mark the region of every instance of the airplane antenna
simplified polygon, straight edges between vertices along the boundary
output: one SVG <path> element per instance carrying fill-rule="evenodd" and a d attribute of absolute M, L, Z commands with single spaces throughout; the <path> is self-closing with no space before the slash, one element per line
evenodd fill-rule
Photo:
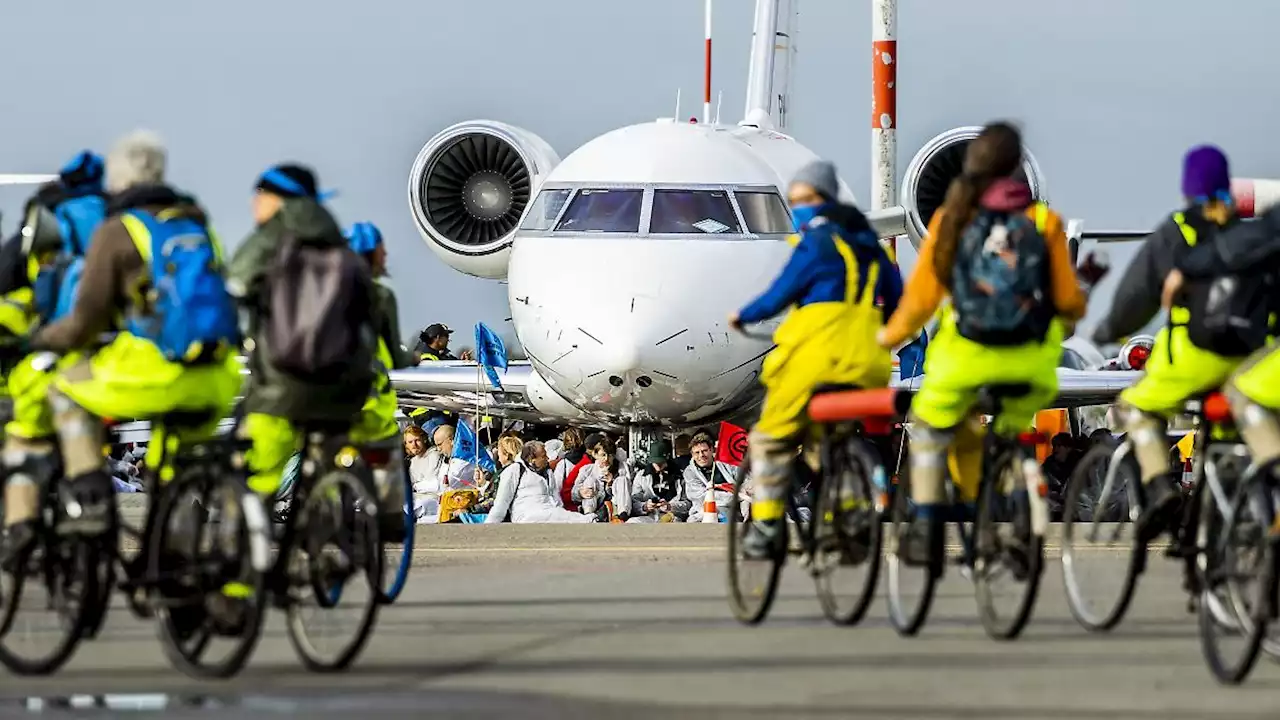
<path fill-rule="evenodd" d="M 872 195 L 871 207 L 873 211 L 887 209 L 897 202 L 896 148 L 896 99 L 897 95 L 896 72 L 898 61 L 896 44 L 897 0 L 872 0 L 873 90 L 871 119 Z M 896 238 L 890 242 L 896 259 Z"/>
<path fill-rule="evenodd" d="M 713 0 L 705 0 L 704 26 L 705 44 L 704 75 L 704 89 L 703 122 L 707 123 L 711 122 L 711 93 L 712 71 L 712 8 Z"/>
<path fill-rule="evenodd" d="M 719 125 L 720 123 L 721 109 L 723 97 L 723 91 L 719 91 L 717 94 L 717 98 L 714 124 Z"/>
<path fill-rule="evenodd" d="M 672 117 L 675 118 L 680 118 L 681 92 L 681 88 L 677 87 L 677 93 L 676 100 L 675 111 Z"/>

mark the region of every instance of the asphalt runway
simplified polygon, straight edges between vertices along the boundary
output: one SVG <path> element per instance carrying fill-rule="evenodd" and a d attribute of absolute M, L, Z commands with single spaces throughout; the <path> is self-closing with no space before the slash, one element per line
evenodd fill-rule
<path fill-rule="evenodd" d="M 882 597 L 860 627 L 838 629 L 823 620 L 807 575 L 789 566 L 779 599 L 764 626 L 745 628 L 732 619 L 725 601 L 722 526 L 508 526 L 421 527 L 413 576 L 399 604 L 383 611 L 376 635 L 355 667 L 340 675 L 314 675 L 302 670 L 285 636 L 281 612 L 274 611 L 263 643 L 243 676 L 228 682 L 195 682 L 168 667 L 151 626 L 117 609 L 99 640 L 85 644 L 61 674 L 43 680 L 0 675 L 0 717 L 16 717 L 61 703 L 107 705 L 96 713 L 119 716 L 127 709 L 163 709 L 163 717 L 264 717 L 637 718 L 668 717 L 789 718 L 1150 718 L 1155 719 L 1274 718 L 1280 699 L 1280 668 L 1264 659 L 1242 688 L 1220 688 L 1206 671 L 1175 563 L 1154 557 L 1127 620 L 1110 636 L 1090 635 L 1076 625 L 1066 608 L 1057 558 L 1047 569 L 1036 614 L 1024 637 L 1009 644 L 988 640 L 976 618 L 970 583 L 953 570 L 943 582 L 928 625 L 917 639 L 900 639 L 889 626 Z M 1107 557 L 1114 576 L 1122 571 L 1119 555 Z"/>

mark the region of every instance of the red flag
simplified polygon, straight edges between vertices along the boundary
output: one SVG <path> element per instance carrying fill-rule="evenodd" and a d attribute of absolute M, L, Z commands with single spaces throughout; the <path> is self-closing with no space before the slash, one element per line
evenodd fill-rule
<path fill-rule="evenodd" d="M 721 422 L 719 431 L 716 460 L 734 466 L 740 466 L 744 459 L 747 451 L 747 430 L 726 422 Z"/>

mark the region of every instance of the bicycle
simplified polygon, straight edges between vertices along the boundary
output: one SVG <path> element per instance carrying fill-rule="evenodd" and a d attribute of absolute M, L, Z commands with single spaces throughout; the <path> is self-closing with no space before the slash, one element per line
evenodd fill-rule
<path fill-rule="evenodd" d="M 347 440 L 347 423 L 310 423 L 303 426 L 303 459 L 292 506 L 280 540 L 277 560 L 268 575 L 274 605 L 286 612 L 289 640 L 303 664 L 311 671 L 328 672 L 346 669 L 363 650 L 375 624 L 381 601 L 384 561 L 378 529 L 378 502 L 371 469 L 386 466 L 392 454 L 382 447 L 356 448 Z M 348 582 L 362 576 L 368 581 L 370 592 L 355 610 L 357 621 L 354 632 L 331 653 L 322 652 L 307 622 L 307 609 L 312 601 L 322 615 L 330 616 L 346 612 L 337 605 L 352 594 Z"/>
<path fill-rule="evenodd" d="M 945 540 L 947 521 L 955 521 L 963 552 L 957 560 L 972 576 L 980 619 L 987 634 L 995 640 L 1016 639 L 1030 620 L 1044 566 L 1044 539 L 1048 523 L 1047 490 L 1038 464 L 1028 448 L 1044 441 L 1041 435 L 1031 432 L 1007 439 L 989 431 L 984 439 L 983 468 L 978 491 L 976 514 L 970 521 L 962 507 L 954 503 L 954 483 L 946 483 L 951 517 L 936 515 L 924 523 L 924 545 L 928 550 L 928 561 L 918 562 L 902 555 L 902 541 L 916 519 L 908 473 L 901 473 L 893 491 L 890 510 L 891 536 L 886 555 L 889 578 L 888 599 L 890 622 L 901 636 L 915 636 L 925 624 L 939 580 L 944 576 L 947 555 Z M 999 417 L 1004 399 L 1025 395 L 1031 388 L 1026 384 L 1000 384 L 981 388 L 974 413 Z M 869 398 L 861 417 L 901 417 L 904 391 L 878 391 L 880 400 Z M 993 585 L 1004 573 L 1025 584 L 1009 613 L 997 609 Z M 923 585 L 914 604 L 905 597 L 902 584 L 913 568 L 922 573 Z"/>
<path fill-rule="evenodd" d="M 1213 391 L 1184 403 L 1184 412 L 1193 415 L 1197 422 L 1191 492 L 1172 531 L 1173 538 L 1165 555 L 1183 561 L 1184 585 L 1198 619 L 1202 648 L 1211 671 L 1224 684 L 1239 684 L 1251 671 L 1261 649 L 1276 655 L 1280 646 L 1266 641 L 1266 627 L 1275 616 L 1276 547 L 1269 531 L 1279 499 L 1270 466 L 1257 467 L 1250 464 L 1247 449 L 1235 435 L 1226 397 Z M 1135 531 L 1145 500 L 1132 442 L 1128 438 L 1117 447 L 1097 446 L 1086 452 L 1069 482 L 1063 521 L 1063 572 L 1070 612 L 1083 627 L 1094 632 L 1107 632 L 1122 621 L 1135 593 L 1139 576 L 1146 570 L 1148 546 Z M 1128 548 L 1129 559 L 1117 596 L 1097 602 L 1083 575 L 1087 557 L 1119 546 Z M 1261 566 L 1237 579 L 1231 571 L 1242 551 L 1254 551 Z M 1241 633 L 1244 643 L 1237 656 L 1221 647 L 1224 633 Z M 1240 581 L 1252 578 L 1259 583 L 1254 593 L 1245 592 Z M 1089 533 L 1077 538 L 1077 524 L 1089 522 Z M 1103 466 L 1102 487 L 1095 498 L 1091 494 Z M 1105 525 L 1110 525 L 1110 537 L 1098 542 Z M 1127 530 L 1132 530 L 1132 539 L 1117 540 Z M 1086 549 L 1086 543 L 1097 543 L 1103 547 Z"/>
<path fill-rule="evenodd" d="M 243 446 L 231 440 L 215 438 L 180 449 L 165 439 L 167 427 L 178 431 L 203 426 L 213 419 L 212 413 L 171 412 L 155 420 L 153 437 L 163 443 L 163 460 L 173 459 L 173 480 L 160 479 L 164 461 L 142 474 L 151 503 L 142 530 L 131 529 L 116 518 L 107 532 L 98 538 L 62 534 L 58 529 L 65 516 L 75 516 L 78 505 L 60 494 L 61 454 L 55 443 L 50 461 L 34 462 L 13 471 L 30 473 L 45 490 L 37 543 L 4 585 L 7 592 L 6 615 L 0 622 L 0 662 L 18 675 L 48 674 L 63 666 L 80 641 L 96 637 L 105 621 L 111 593 L 115 588 L 117 563 L 126 576 L 120 584 L 135 615 L 146 618 L 160 615 L 160 637 L 170 661 L 192 676 L 227 678 L 241 669 L 256 646 L 261 631 L 263 576 L 270 552 L 262 503 L 247 488 L 240 468 Z M 42 577 L 46 585 L 63 591 L 52 598 L 60 614 L 68 613 L 53 651 L 39 658 L 23 657 L 6 642 L 19 606 L 22 587 L 31 577 Z M 223 542 L 201 548 L 201 531 L 210 525 L 208 513 L 183 516 L 175 526 L 169 523 L 183 508 L 210 508 L 213 494 L 221 494 L 219 509 L 230 510 L 231 523 L 220 523 L 238 546 L 229 550 Z M 205 664 L 202 657 L 215 633 L 237 638 L 230 656 L 219 663 Z M 128 558 L 120 549 L 119 534 L 123 533 L 139 546 L 136 554 Z M 229 592 L 230 597 L 217 614 L 199 605 Z M 233 633 L 204 623 L 216 615 L 235 624 Z M 83 589 L 70 595 L 61 584 L 78 582 Z M 174 548 L 176 541 L 194 539 L 191 548 Z M 196 503 L 180 503 L 189 491 L 196 493 Z"/>
<path fill-rule="evenodd" d="M 746 456 L 736 475 L 728 516 L 728 585 L 731 610 L 739 621 L 750 626 L 762 622 L 771 607 L 787 555 L 795 555 L 813 577 L 824 616 L 837 625 L 850 626 L 858 623 L 864 616 L 874 596 L 880 570 L 882 493 L 876 490 L 884 484 L 884 472 L 878 451 L 868 439 L 868 424 L 818 419 L 823 431 L 811 436 L 811 446 L 817 445 L 820 471 L 814 472 L 801 454 L 791 464 L 784 525 L 795 524 L 798 542 L 764 561 L 747 561 L 742 555 L 739 544 L 752 523 L 743 492 L 750 474 L 750 459 Z M 842 568 L 865 572 L 861 581 L 854 580 L 846 607 L 834 576 Z M 825 386 L 815 389 L 811 406 L 825 395 L 848 390 L 851 386 Z M 797 501 L 795 490 L 808 487 L 809 518 L 805 517 Z"/>

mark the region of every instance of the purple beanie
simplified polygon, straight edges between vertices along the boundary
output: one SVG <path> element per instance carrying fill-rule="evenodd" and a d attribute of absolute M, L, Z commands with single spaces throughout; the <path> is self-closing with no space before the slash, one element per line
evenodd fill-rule
<path fill-rule="evenodd" d="M 1210 145 L 1202 145 L 1192 149 L 1185 155 L 1182 182 L 1182 194 L 1187 198 L 1213 197 L 1221 193 L 1230 191 L 1230 175 L 1228 161 L 1224 153 L 1217 147 Z"/>

